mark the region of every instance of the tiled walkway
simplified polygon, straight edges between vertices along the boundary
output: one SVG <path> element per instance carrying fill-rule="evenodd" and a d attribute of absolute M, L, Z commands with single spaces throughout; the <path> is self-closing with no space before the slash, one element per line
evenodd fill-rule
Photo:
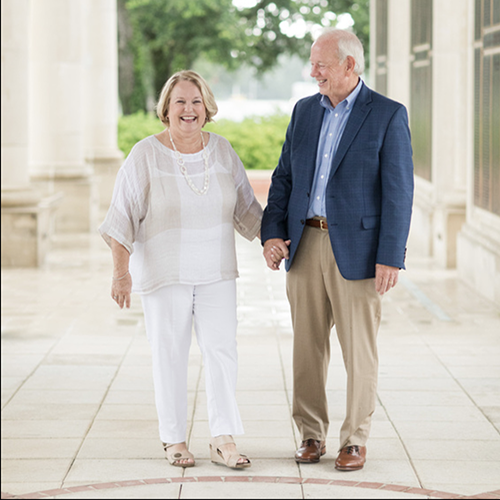
<path fill-rule="evenodd" d="M 452 498 L 475 496 L 500 499 L 500 310 L 457 281 L 455 271 L 442 271 L 409 253 L 409 268 L 399 286 L 385 297 L 383 319 L 380 334 L 380 377 L 377 408 L 368 445 L 368 462 L 363 470 L 346 474 L 333 469 L 345 396 L 345 376 L 334 332 L 328 390 L 331 420 L 327 453 L 317 465 L 296 465 L 292 456 L 300 439 L 291 421 L 290 408 L 292 334 L 284 284 L 284 271 L 274 273 L 266 268 L 259 243 L 238 239 L 239 359 L 238 399 L 247 434 L 237 438 L 238 448 L 252 459 L 252 468 L 237 472 L 209 462 L 208 429 L 202 364 L 198 348 L 194 339 L 189 368 L 189 445 L 197 460 L 196 468 L 182 470 L 168 465 L 159 442 L 153 396 L 149 351 L 139 297 L 133 296 L 132 309 L 121 312 L 109 297 L 111 259 L 108 249 L 96 234 L 59 237 L 44 270 L 2 270 L 2 498 Z"/>

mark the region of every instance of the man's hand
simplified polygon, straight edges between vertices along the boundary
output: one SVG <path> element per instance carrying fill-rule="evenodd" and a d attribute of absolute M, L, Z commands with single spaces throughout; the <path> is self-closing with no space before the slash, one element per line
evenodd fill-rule
<path fill-rule="evenodd" d="M 375 283 L 376 291 L 381 295 L 383 295 L 396 285 L 398 281 L 399 272 L 399 268 L 378 264 L 376 264 L 376 270 Z"/>
<path fill-rule="evenodd" d="M 284 241 L 283 239 L 279 238 L 268 239 L 264 244 L 263 254 L 269 268 L 273 270 L 279 270 L 281 262 L 283 258 L 288 259 L 289 257 L 289 250 L 288 248 L 291 242 L 291 240 Z"/>

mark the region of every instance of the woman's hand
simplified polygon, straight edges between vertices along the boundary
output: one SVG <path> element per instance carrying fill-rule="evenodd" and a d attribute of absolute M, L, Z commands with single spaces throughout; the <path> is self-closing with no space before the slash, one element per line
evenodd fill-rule
<path fill-rule="evenodd" d="M 125 247 L 114 239 L 110 237 L 111 241 L 110 243 L 113 259 L 113 274 L 111 292 L 111 297 L 119 305 L 122 310 L 124 306 L 130 309 L 130 297 L 132 286 L 132 279 L 130 273 L 128 272 L 129 266 L 129 252 Z"/>
<path fill-rule="evenodd" d="M 285 241 L 279 238 L 273 238 L 275 239 L 270 239 L 265 242 L 263 251 L 264 257 L 269 268 L 273 270 L 279 270 L 282 259 L 289 259 L 289 250 L 288 248 L 292 240 Z"/>
<path fill-rule="evenodd" d="M 122 310 L 125 305 L 128 308 L 130 308 L 131 297 L 132 281 L 130 274 L 127 272 L 126 276 L 122 279 L 117 279 L 119 280 L 113 278 L 111 290 L 111 296 L 119 306 Z"/>

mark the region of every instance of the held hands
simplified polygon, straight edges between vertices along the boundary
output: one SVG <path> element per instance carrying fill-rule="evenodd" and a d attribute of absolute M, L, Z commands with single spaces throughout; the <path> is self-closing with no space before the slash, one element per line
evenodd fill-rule
<path fill-rule="evenodd" d="M 384 265 L 380 264 L 376 264 L 376 270 L 375 283 L 376 291 L 382 296 L 397 284 L 398 280 L 399 272 L 399 268 Z"/>
<path fill-rule="evenodd" d="M 283 258 L 288 259 L 289 257 L 289 250 L 288 248 L 292 240 L 284 240 L 280 238 L 274 238 L 267 240 L 264 244 L 263 254 L 269 268 L 273 270 L 279 270 L 281 262 Z"/>
<path fill-rule="evenodd" d="M 129 272 L 121 279 L 113 279 L 112 283 L 111 292 L 111 296 L 114 301 L 118 304 L 121 309 L 125 306 L 130 309 L 131 298 L 132 280 Z"/>

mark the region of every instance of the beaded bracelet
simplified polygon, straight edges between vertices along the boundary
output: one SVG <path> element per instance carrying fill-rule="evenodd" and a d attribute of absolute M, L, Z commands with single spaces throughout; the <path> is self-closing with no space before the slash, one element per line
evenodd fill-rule
<path fill-rule="evenodd" d="M 119 281 L 125 278 L 129 273 L 129 272 L 128 270 L 126 274 L 119 278 L 112 277 L 112 280 L 115 281 Z"/>

